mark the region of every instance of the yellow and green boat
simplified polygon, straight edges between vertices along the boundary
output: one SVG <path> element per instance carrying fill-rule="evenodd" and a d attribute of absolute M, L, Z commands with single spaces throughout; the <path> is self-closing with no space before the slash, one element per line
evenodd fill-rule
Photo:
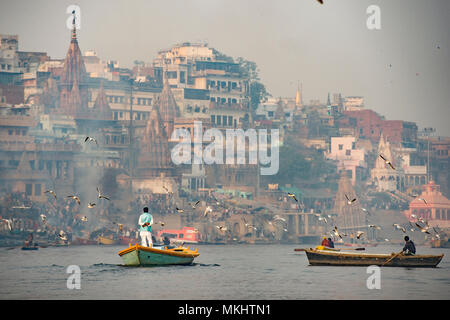
<path fill-rule="evenodd" d="M 169 249 L 166 247 L 144 247 L 136 243 L 133 247 L 130 245 L 128 249 L 121 250 L 118 254 L 122 259 L 126 266 L 146 266 L 169 265 L 186 265 L 191 264 L 196 257 L 199 256 L 198 247 L 195 251 L 188 249 L 190 248 L 178 247 Z"/>

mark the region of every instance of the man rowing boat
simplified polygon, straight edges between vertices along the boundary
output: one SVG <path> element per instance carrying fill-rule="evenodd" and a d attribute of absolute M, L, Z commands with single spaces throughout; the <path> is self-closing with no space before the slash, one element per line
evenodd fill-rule
<path fill-rule="evenodd" d="M 404 237 L 405 243 L 405 245 L 402 251 L 403 252 L 405 252 L 405 255 L 413 255 L 416 253 L 416 249 L 414 244 L 412 240 L 410 240 L 408 236 L 406 236 Z"/>

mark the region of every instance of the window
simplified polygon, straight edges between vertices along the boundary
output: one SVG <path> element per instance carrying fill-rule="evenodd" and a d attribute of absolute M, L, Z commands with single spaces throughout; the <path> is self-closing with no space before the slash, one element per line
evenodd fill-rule
<path fill-rule="evenodd" d="M 215 123 L 215 115 L 211 115 L 211 123 Z"/>
<path fill-rule="evenodd" d="M 40 196 L 41 194 L 41 184 L 35 184 L 35 196 Z"/>
<path fill-rule="evenodd" d="M 356 146 L 356 143 L 354 142 L 352 142 L 352 149 L 354 150 Z"/>
<path fill-rule="evenodd" d="M 233 122 L 233 120 L 232 116 L 228 116 L 228 125 L 231 126 L 232 126 Z"/>
<path fill-rule="evenodd" d="M 26 184 L 26 191 L 25 189 L 26 195 L 31 196 L 32 194 L 32 184 Z"/>
<path fill-rule="evenodd" d="M 346 155 L 349 156 L 351 155 L 351 150 L 349 149 L 346 150 Z"/>
<path fill-rule="evenodd" d="M 223 115 L 225 116 L 222 116 L 223 121 L 222 121 L 224 126 L 228 125 L 227 124 L 227 116 Z"/>
<path fill-rule="evenodd" d="M 343 144 L 339 144 L 339 146 L 338 144 L 339 150 L 343 150 Z"/>
<path fill-rule="evenodd" d="M 440 217 L 440 209 L 436 209 L 436 219 L 438 219 L 439 221 Z"/>
<path fill-rule="evenodd" d="M 271 117 L 269 118 L 273 117 L 274 113 L 273 111 L 268 111 L 268 117 Z"/>
<path fill-rule="evenodd" d="M 180 83 L 185 83 L 185 71 L 180 71 Z"/>
<path fill-rule="evenodd" d="M 221 123 L 221 117 L 219 116 L 217 116 L 217 124 L 220 125 Z"/>

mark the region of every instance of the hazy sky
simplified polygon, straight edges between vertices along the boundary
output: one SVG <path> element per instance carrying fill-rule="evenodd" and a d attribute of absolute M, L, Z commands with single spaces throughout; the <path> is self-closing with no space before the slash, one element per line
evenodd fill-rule
<path fill-rule="evenodd" d="M 131 67 L 134 60 L 152 61 L 159 50 L 181 42 L 207 41 L 209 45 L 234 58 L 241 56 L 258 64 L 262 81 L 273 96 L 295 96 L 297 81 L 303 82 L 304 102 L 317 98 L 325 103 L 328 92 L 365 96 L 365 105 L 392 120 L 415 121 L 421 127 L 435 127 L 440 135 L 450 136 L 450 0 L 325 0 L 322 6 L 315 0 L 157 0 L 125 1 L 32 1 L 16 0 L 7 2 L 0 0 L 0 33 L 19 35 L 20 51 L 45 51 L 53 58 L 64 58 L 70 39 L 70 31 L 66 27 L 66 8 L 73 3 L 81 7 L 81 29 L 78 33 L 82 51 L 94 49 L 102 60 L 117 59 L 122 67 Z M 365 10 L 372 4 L 381 7 L 381 30 L 369 30 L 365 24 L 369 15 Z"/>

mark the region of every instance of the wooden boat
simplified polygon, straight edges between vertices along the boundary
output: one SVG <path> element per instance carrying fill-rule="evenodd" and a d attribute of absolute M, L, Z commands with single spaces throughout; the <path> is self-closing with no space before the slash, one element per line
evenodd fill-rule
<path fill-rule="evenodd" d="M 38 247 L 23 247 L 20 249 L 25 250 L 38 250 Z"/>
<path fill-rule="evenodd" d="M 103 245 L 113 245 L 118 244 L 118 241 L 113 239 L 108 238 L 100 236 L 97 239 L 97 243 Z"/>
<path fill-rule="evenodd" d="M 442 259 L 444 255 L 404 255 L 402 254 L 395 257 L 396 253 L 390 254 L 362 253 L 339 251 L 314 249 L 310 248 L 305 250 L 307 256 L 310 264 L 315 266 L 319 265 L 338 266 L 368 266 L 372 265 L 398 267 L 436 267 Z"/>
<path fill-rule="evenodd" d="M 198 249 L 194 251 L 183 247 L 178 247 L 170 249 L 166 247 L 144 247 L 137 244 L 128 248 L 118 252 L 126 266 L 144 266 L 167 265 L 184 265 L 191 264 L 196 257 L 199 256 Z"/>

